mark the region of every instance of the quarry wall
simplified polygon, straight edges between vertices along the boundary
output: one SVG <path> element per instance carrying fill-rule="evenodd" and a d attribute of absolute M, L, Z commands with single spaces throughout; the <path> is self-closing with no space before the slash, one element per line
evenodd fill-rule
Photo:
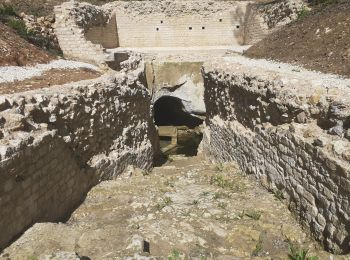
<path fill-rule="evenodd" d="M 81 82 L 10 95 L 1 95 L 0 100 L 0 216 L 2 220 L 0 224 L 0 248 L 4 248 L 13 239 L 36 222 L 63 221 L 82 200 L 89 189 L 100 181 L 113 178 L 122 172 L 129 164 L 144 169 L 150 169 L 158 153 L 158 140 L 151 109 L 151 98 L 145 85 L 145 78 L 143 72 L 143 65 L 131 64 L 129 68 L 135 67 L 132 71 L 124 71 L 115 76 L 103 76 L 95 80 Z"/>
<path fill-rule="evenodd" d="M 280 198 L 284 198 L 290 209 L 297 217 L 326 248 L 337 253 L 345 253 L 350 251 L 350 218 L 349 214 L 350 182 L 350 102 L 350 81 L 338 79 L 293 68 L 284 69 L 282 65 L 274 65 L 264 61 L 255 61 L 238 57 L 205 63 L 203 70 L 207 116 L 203 142 L 203 151 L 208 158 L 219 162 L 236 161 L 244 171 L 255 175 L 263 184 Z"/>

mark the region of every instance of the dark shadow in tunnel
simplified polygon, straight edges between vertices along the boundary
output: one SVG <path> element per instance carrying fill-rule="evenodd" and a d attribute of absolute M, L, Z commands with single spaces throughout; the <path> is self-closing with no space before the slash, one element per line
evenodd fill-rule
<path fill-rule="evenodd" d="M 175 97 L 168 96 L 164 96 L 157 100 L 154 105 L 154 112 L 155 124 L 159 126 L 186 126 L 190 128 L 194 128 L 202 124 L 203 120 L 193 116 L 185 111 L 182 103 L 180 99 Z"/>
<path fill-rule="evenodd" d="M 154 105 L 154 112 L 155 124 L 158 126 L 176 126 L 177 130 L 177 142 L 176 146 L 173 146 L 170 150 L 164 151 L 166 155 L 177 154 L 183 154 L 186 156 L 195 156 L 197 153 L 198 147 L 202 139 L 202 135 L 201 131 L 197 127 L 203 123 L 203 120 L 193 116 L 185 111 L 182 103 L 180 99 L 175 97 L 168 96 L 164 96 L 157 100 Z M 160 144 L 161 148 L 167 148 L 171 143 L 171 138 L 166 136 L 160 136 Z"/>

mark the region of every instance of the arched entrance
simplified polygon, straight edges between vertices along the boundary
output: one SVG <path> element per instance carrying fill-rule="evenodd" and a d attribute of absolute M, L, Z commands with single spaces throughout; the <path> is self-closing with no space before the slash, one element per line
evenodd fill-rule
<path fill-rule="evenodd" d="M 155 123 L 159 128 L 159 134 L 162 151 L 166 154 L 184 154 L 188 156 L 192 156 L 197 154 L 198 146 L 202 138 L 202 134 L 199 127 L 203 122 L 203 120 L 190 114 L 185 110 L 182 102 L 180 98 L 169 96 L 163 96 L 156 101 L 154 105 L 154 115 Z"/>

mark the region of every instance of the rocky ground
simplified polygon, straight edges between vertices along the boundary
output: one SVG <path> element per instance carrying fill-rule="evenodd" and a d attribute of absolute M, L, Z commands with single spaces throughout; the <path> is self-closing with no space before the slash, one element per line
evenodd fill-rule
<path fill-rule="evenodd" d="M 307 256 L 317 256 L 321 259 L 344 259 L 340 257 L 332 257 L 321 249 L 302 229 L 283 203 L 283 199 L 262 189 L 251 176 L 246 176 L 233 165 L 211 164 L 198 157 L 185 157 L 177 155 L 170 158 L 168 163 L 149 172 L 130 168 L 117 180 L 103 182 L 92 189 L 84 202 L 72 215 L 67 223 L 46 223 L 36 224 L 19 239 L 4 251 L 0 259 L 186 259 L 286 259 L 290 253 L 290 247 L 294 247 L 293 259 L 304 250 L 308 250 Z"/>
<path fill-rule="evenodd" d="M 327 6 L 322 5 L 316 7 L 310 12 L 306 9 L 299 14 L 299 19 L 287 25 L 278 31 L 268 36 L 248 50 L 245 55 L 252 58 L 264 58 L 300 65 L 308 69 L 350 77 L 350 3 L 348 0 L 340 1 L 334 1 L 330 0 L 327 2 L 340 2 Z M 327 1 L 318 1 L 322 3 Z"/>

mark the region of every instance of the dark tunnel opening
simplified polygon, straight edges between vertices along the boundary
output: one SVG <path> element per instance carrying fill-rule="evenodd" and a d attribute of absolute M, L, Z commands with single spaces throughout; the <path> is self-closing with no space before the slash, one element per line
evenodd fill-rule
<path fill-rule="evenodd" d="M 178 98 L 169 96 L 164 96 L 157 100 L 154 105 L 154 115 L 155 123 L 158 127 L 161 148 L 164 154 L 168 155 L 175 154 L 183 154 L 187 156 L 193 156 L 197 154 L 198 147 L 202 139 L 202 133 L 200 127 L 204 121 L 196 117 L 185 111 L 182 101 Z"/>
<path fill-rule="evenodd" d="M 164 96 L 157 100 L 154 105 L 155 124 L 159 126 L 186 126 L 189 128 L 194 128 L 202 124 L 203 120 L 193 116 L 185 111 L 181 100 L 175 97 L 168 96 Z"/>

